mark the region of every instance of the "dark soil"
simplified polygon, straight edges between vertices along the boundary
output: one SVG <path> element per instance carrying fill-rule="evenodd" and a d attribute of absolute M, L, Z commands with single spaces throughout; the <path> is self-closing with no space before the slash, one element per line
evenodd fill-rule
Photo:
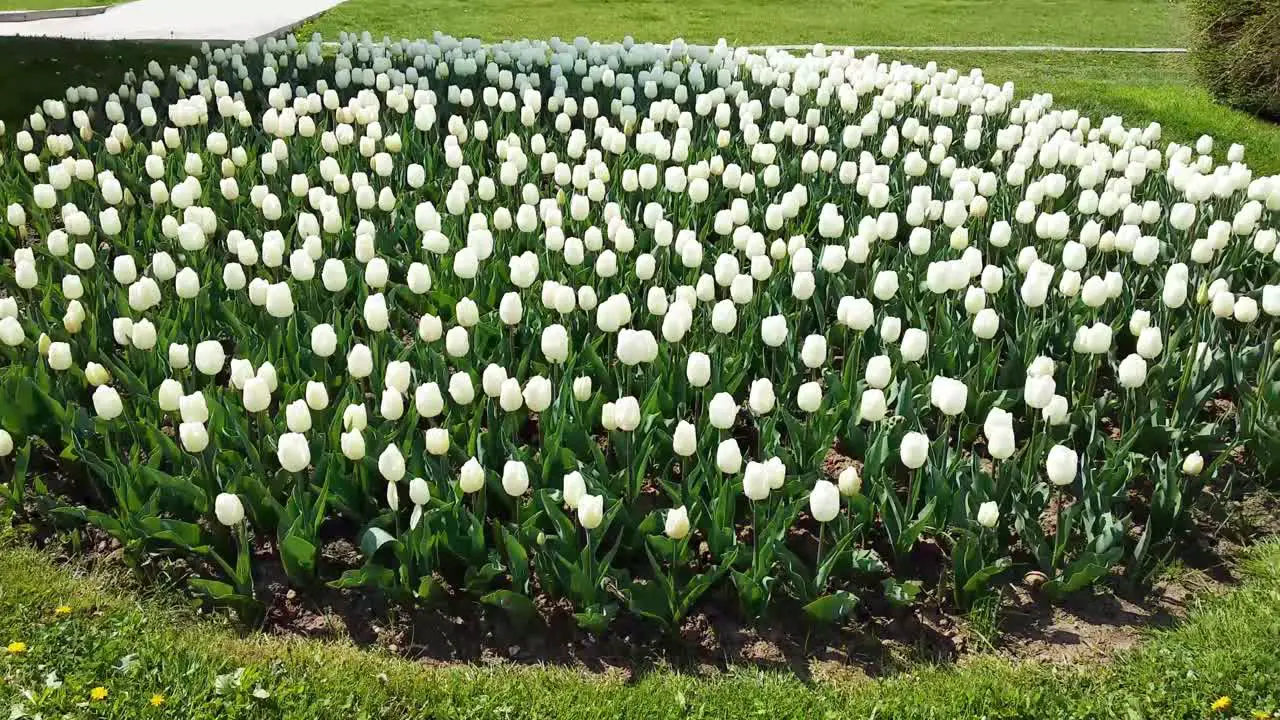
<path fill-rule="evenodd" d="M 802 678 L 888 675 L 922 660 L 945 663 L 991 651 L 1011 658 L 1064 664 L 1107 658 L 1138 643 L 1147 629 L 1167 626 L 1185 614 L 1191 597 L 1220 592 L 1236 581 L 1230 567 L 1241 546 L 1261 537 L 1280 533 L 1280 499 L 1255 487 L 1248 493 L 1209 486 L 1194 516 L 1198 526 L 1175 556 L 1174 569 L 1150 589 L 1134 590 L 1119 576 L 1055 605 L 1017 577 L 1003 588 L 997 612 L 958 614 L 939 580 L 947 574 L 946 549 L 928 538 L 920 540 L 909 559 L 913 576 L 922 580 L 923 590 L 910 607 L 896 607 L 885 601 L 877 580 L 847 587 L 863 600 L 841 627 L 816 626 L 808 622 L 797 603 L 778 590 L 767 618 L 754 621 L 743 618 L 730 584 L 722 582 L 704 597 L 676 633 L 665 633 L 652 623 L 624 612 L 599 636 L 578 628 L 569 603 L 535 592 L 539 616 L 530 628 L 516 628 L 505 614 L 456 589 L 431 607 L 415 607 L 390 601 L 369 590 L 337 590 L 322 583 L 299 589 L 288 584 L 271 537 L 259 537 L 254 546 L 255 590 L 266 606 L 263 630 L 273 634 L 347 639 L 361 646 L 376 646 L 428 664 L 480 663 L 553 664 L 636 679 L 659 665 L 700 673 L 741 666 L 788 671 Z M 71 532 L 45 526 L 34 533 L 35 543 L 60 549 L 68 563 L 104 563 L 115 566 L 129 560 L 114 540 L 90 526 Z M 187 575 L 212 571 L 164 556 L 149 556 L 137 569 L 153 584 L 180 586 Z M 346 539 L 332 539 L 322 547 L 320 575 L 329 579 L 361 565 L 361 552 Z M 803 512 L 792 531 L 801 546 L 812 547 L 816 524 Z M 835 452 L 824 462 L 824 474 L 833 479 L 854 461 Z M 351 528 L 330 528 L 322 536 L 354 537 Z"/>

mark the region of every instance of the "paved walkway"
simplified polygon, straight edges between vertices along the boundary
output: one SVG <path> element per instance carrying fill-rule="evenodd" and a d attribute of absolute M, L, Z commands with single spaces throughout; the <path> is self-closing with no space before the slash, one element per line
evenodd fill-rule
<path fill-rule="evenodd" d="M 193 41 L 242 41 L 284 32 L 341 3 L 344 0 L 136 0 L 111 7 L 102 13 L 90 16 L 0 23 L 0 36 L 36 36 L 94 40 Z"/>

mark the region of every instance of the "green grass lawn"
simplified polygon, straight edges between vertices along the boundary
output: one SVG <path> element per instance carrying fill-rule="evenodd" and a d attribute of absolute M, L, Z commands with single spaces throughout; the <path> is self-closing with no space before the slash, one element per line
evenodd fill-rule
<path fill-rule="evenodd" d="M 424 37 L 439 29 L 454 35 L 494 39 L 584 35 L 598 40 L 619 39 L 629 34 L 642 41 L 667 41 L 678 36 L 692 42 L 712 43 L 722 37 L 735 44 L 830 43 L 904 45 L 1019 45 L 1162 46 L 1181 45 L 1185 39 L 1181 4 L 1167 0 L 847 0 L 703 0 L 694 3 L 669 0 L 523 0 L 348 0 L 303 28 L 333 35 L 342 30 L 371 31 L 375 36 Z"/>
<path fill-rule="evenodd" d="M 713 42 L 722 37 L 739 44 L 785 44 L 817 42 L 875 45 L 983 45 L 1184 46 L 1188 32 L 1182 3 L 1170 0 L 910 0 L 894 3 L 859 0 L 767 0 L 749 3 L 733 0 L 687 3 L 658 0 L 599 2 L 584 0 L 538 0 L 516 3 L 509 0 L 441 0 L 349 0 L 299 29 L 302 34 L 318 31 L 331 38 L 343 30 L 369 30 L 375 36 L 428 37 L 435 31 L 487 39 L 586 35 L 595 40 L 618 39 L 629 33 L 639 40 L 664 41 L 678 36 L 694 42 Z M 1062 107 L 1075 107 L 1096 117 L 1120 113 L 1129 124 L 1161 122 L 1167 139 L 1187 143 L 1208 132 L 1226 146 L 1236 141 L 1247 146 L 1246 159 L 1258 174 L 1280 174 L 1280 127 L 1216 104 L 1199 86 L 1184 55 L 885 51 L 881 57 L 922 64 L 931 60 L 963 70 L 981 66 L 991 82 L 1014 81 L 1022 95 L 1050 91 Z"/>
<path fill-rule="evenodd" d="M 1215 137 L 1223 150 L 1233 141 L 1246 145 L 1245 160 L 1257 175 L 1280 174 L 1280 125 L 1218 104 L 1196 82 L 1186 55 L 1144 55 L 1107 53 L 913 52 L 896 51 L 881 53 L 885 60 L 897 59 L 918 64 L 936 61 L 940 67 L 953 67 L 963 70 L 980 66 L 989 82 L 1013 81 L 1021 96 L 1044 92 L 1053 93 L 1056 106 L 1076 108 L 1098 120 L 1115 113 L 1124 117 L 1127 124 L 1144 126 L 1154 120 L 1164 127 L 1163 140 L 1187 143 L 1206 133 Z"/>
<path fill-rule="evenodd" d="M 1232 699 L 1235 718 L 1276 711 L 1280 702 L 1280 543 L 1254 548 L 1241 568 L 1246 583 L 1226 594 L 1197 602 L 1188 621 L 1168 631 L 1154 631 L 1148 643 L 1100 667 L 1059 668 L 979 656 L 957 667 L 922 666 L 886 679 L 801 680 L 791 674 L 740 669 L 694 677 L 659 667 L 633 678 L 554 667 L 430 667 L 338 642 L 243 636 L 218 619 L 199 619 L 167 590 L 141 601 L 118 569 L 90 572 L 54 564 L 46 554 L 8 543 L 0 550 L 0 643 L 24 642 L 24 652 L 0 652 L 0 711 L 15 717 L 240 719 L 245 718 L 618 718 L 730 717 L 809 718 L 866 717 L 885 718 L 1209 718 L 1211 703 L 1224 694 Z M 105 687 L 107 698 L 92 702 L 90 692 Z M 155 695 L 163 696 L 163 706 L 149 705 Z"/>

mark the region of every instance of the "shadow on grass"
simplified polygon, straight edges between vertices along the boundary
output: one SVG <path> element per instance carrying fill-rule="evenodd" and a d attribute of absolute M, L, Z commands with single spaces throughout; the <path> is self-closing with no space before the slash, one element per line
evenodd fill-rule
<path fill-rule="evenodd" d="M 193 54 L 198 55 L 198 44 L 123 41 L 88 41 L 42 38 L 22 38 L 8 37 L 0 40 L 0 118 L 14 130 L 40 102 L 51 97 L 61 97 L 68 87 L 86 86 L 96 88 L 104 97 L 117 89 L 128 70 L 143 71 L 152 59 L 166 68 L 172 64 L 184 64 Z"/>

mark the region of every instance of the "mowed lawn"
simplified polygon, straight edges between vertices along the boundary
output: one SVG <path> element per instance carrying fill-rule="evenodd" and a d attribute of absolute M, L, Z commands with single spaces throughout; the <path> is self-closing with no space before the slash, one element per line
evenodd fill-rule
<path fill-rule="evenodd" d="M 597 40 L 619 40 L 629 35 L 640 41 L 664 42 L 679 37 L 691 42 L 713 43 L 722 38 L 734 44 L 784 44 L 820 42 L 844 44 L 904 45 L 978 45 L 1179 46 L 1186 41 L 1182 5 L 1168 0 L 700 0 L 692 3 L 673 0 L 374 0 L 348 0 L 303 28 L 334 36 L 341 30 L 371 32 L 374 37 L 428 37 L 433 31 L 492 40 L 528 37 L 572 37 L 584 35 Z"/>

